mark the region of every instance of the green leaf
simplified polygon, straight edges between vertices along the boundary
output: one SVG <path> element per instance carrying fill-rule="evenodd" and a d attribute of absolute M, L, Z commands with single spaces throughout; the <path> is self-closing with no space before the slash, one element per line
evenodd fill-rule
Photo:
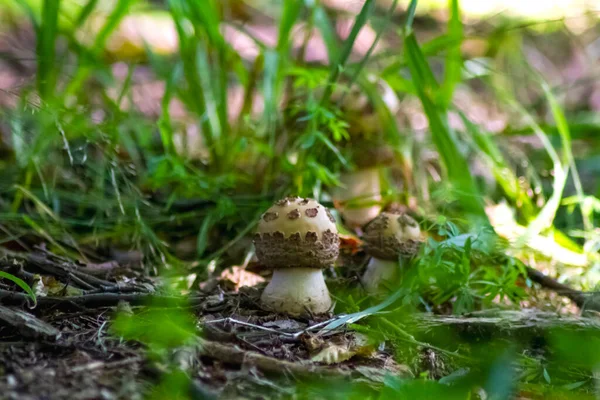
<path fill-rule="evenodd" d="M 318 138 L 322 143 L 326 145 L 327 148 L 333 152 L 343 166 L 348 167 L 349 167 L 349 165 L 347 161 L 343 156 L 340 151 L 322 132 L 316 130 L 315 134 L 316 138 Z"/>
<path fill-rule="evenodd" d="M 89 0 L 86 4 L 81 10 L 76 19 L 74 25 L 74 29 L 76 29 L 80 27 L 86 22 L 88 18 L 92 13 L 96 6 L 98 2 L 98 0 Z"/>
<path fill-rule="evenodd" d="M 359 312 L 341 316 L 326 325 L 319 331 L 318 335 L 322 335 L 328 332 L 347 324 L 355 323 L 361 319 L 380 312 L 398 300 L 404 295 L 406 295 L 406 290 L 402 288 L 391 294 L 386 300 L 385 300 L 379 304 L 368 308 Z"/>
<path fill-rule="evenodd" d="M 29 285 L 21 279 L 9 273 L 2 271 L 0 271 L 0 278 L 4 278 L 9 280 L 13 282 L 25 291 L 32 300 L 33 302 L 33 306 L 34 308 L 37 304 L 37 300 L 35 294 Z"/>
<path fill-rule="evenodd" d="M 450 19 L 448 23 L 448 36 L 451 42 L 447 50 L 444 75 L 444 81 L 441 89 L 440 98 L 440 105 L 447 109 L 451 102 L 455 86 L 461 81 L 461 74 L 463 62 L 461 51 L 461 45 L 463 37 L 463 27 L 460 18 L 460 12 L 458 0 L 449 0 L 450 15 Z"/>
<path fill-rule="evenodd" d="M 408 33 L 411 29 L 412 31 L 412 25 L 416 11 L 418 0 L 411 0 L 407 12 L 407 18 L 405 24 L 406 33 Z"/>
<path fill-rule="evenodd" d="M 341 52 L 337 60 L 331 65 L 329 78 L 324 92 L 319 105 L 323 106 L 328 102 L 333 92 L 334 86 L 351 53 L 358 34 L 366 23 L 374 8 L 375 4 L 375 0 L 366 0 L 355 20 L 349 36 L 344 42 Z"/>
<path fill-rule="evenodd" d="M 568 121 L 559 103 L 546 82 L 542 80 L 542 87 L 547 100 L 550 106 L 557 130 L 562 141 L 563 157 L 564 163 L 569 166 L 572 176 L 575 189 L 580 202 L 581 212 L 585 229 L 591 231 L 594 226 L 591 215 L 584 210 L 585 195 L 572 152 L 572 145 L 571 134 Z"/>
<path fill-rule="evenodd" d="M 507 197 L 511 199 L 514 204 L 520 204 L 520 209 L 524 217 L 528 220 L 532 218 L 534 213 L 534 206 L 531 199 L 521 187 L 518 176 L 514 172 L 512 167 L 507 163 L 502 153 L 493 139 L 488 134 L 481 131 L 479 127 L 469 120 L 467 116 L 462 112 L 458 111 L 468 133 L 479 156 L 485 158 L 493 173 L 496 180 L 502 188 Z"/>
<path fill-rule="evenodd" d="M 276 48 L 278 55 L 283 58 L 289 50 L 291 30 L 299 16 L 303 3 L 301 0 L 284 0 L 283 10 L 279 26 L 278 40 Z"/>
<path fill-rule="evenodd" d="M 60 4 L 60 0 L 44 0 L 42 8 L 42 16 L 39 29 L 37 32 L 36 57 L 37 63 L 37 83 L 39 93 L 42 99 L 46 99 L 54 94 L 55 87 L 55 83 L 57 75 L 55 57 L 55 51 L 56 41 L 58 34 L 58 20 Z"/>
<path fill-rule="evenodd" d="M 413 81 L 428 121 L 433 141 L 439 153 L 457 197 L 461 202 L 464 208 L 473 215 L 488 221 L 483 207 L 480 194 L 470 173 L 468 163 L 459 151 L 457 142 L 446 121 L 446 110 L 435 103 L 434 99 L 439 90 L 439 86 L 419 46 L 413 32 L 406 35 L 404 41 L 407 60 Z"/>
<path fill-rule="evenodd" d="M 198 234 L 197 241 L 197 257 L 200 258 L 202 257 L 205 251 L 208 246 L 208 236 L 214 224 L 213 218 L 211 214 L 208 214 L 204 219 Z"/>
<path fill-rule="evenodd" d="M 115 6 L 106 19 L 105 23 L 97 34 L 93 46 L 94 51 L 98 52 L 104 49 L 106 41 L 114 30 L 117 28 L 122 20 L 127 14 L 132 4 L 138 0 L 118 0 Z"/>
<path fill-rule="evenodd" d="M 339 54 L 339 42 L 337 36 L 330 20 L 325 10 L 321 5 L 317 5 L 314 11 L 314 15 L 313 16 L 315 25 L 319 31 L 327 48 L 328 55 L 330 62 L 338 60 Z"/>

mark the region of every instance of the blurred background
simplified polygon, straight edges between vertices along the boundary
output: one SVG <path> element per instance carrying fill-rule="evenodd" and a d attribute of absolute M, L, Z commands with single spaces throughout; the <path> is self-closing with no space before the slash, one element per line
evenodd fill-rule
<path fill-rule="evenodd" d="M 575 303 L 554 293 L 541 293 L 523 268 L 528 266 L 578 290 L 594 293 L 600 281 L 600 69 L 600 1 L 592 0 L 515 1 L 437 0 L 408 1 L 312 0 L 142 1 L 138 0 L 3 0 L 0 4 L 0 242 L 5 250 L 29 253 L 40 246 L 70 259 L 88 263 L 117 262 L 143 274 L 168 276 L 180 291 L 194 290 L 234 266 L 249 270 L 257 281 L 267 276 L 253 257 L 251 235 L 261 214 L 276 200 L 290 194 L 313 197 L 335 210 L 342 236 L 343 253 L 358 252 L 361 228 L 371 217 L 353 213 L 393 210 L 411 213 L 432 240 L 451 239 L 452 254 L 442 254 L 433 242 L 420 260 L 423 275 L 440 273 L 447 286 L 422 276 L 414 282 L 411 304 L 441 313 L 460 314 L 498 307 L 516 310 L 524 307 L 578 314 Z M 561 383 L 594 392 L 596 360 L 586 360 L 586 377 L 564 374 Z M 346 260 L 350 268 L 327 272 L 332 280 L 355 278 L 363 264 Z M 361 309 L 353 293 L 338 296 L 339 309 L 349 313 Z M 551 385 L 547 370 L 537 363 L 528 379 Z M 474 239 L 481 238 L 478 250 L 490 257 L 482 260 L 469 253 Z M 504 365 L 501 353 L 488 373 Z"/>

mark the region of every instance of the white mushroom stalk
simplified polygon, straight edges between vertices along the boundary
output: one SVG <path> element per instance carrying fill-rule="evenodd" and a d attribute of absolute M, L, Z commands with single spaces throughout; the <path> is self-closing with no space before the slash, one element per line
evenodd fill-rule
<path fill-rule="evenodd" d="M 399 259 L 413 256 L 418 251 L 421 241 L 421 233 L 418 223 L 412 218 L 406 214 L 398 214 L 383 212 L 367 226 L 363 237 L 368 254 L 372 257 L 362 278 L 362 282 L 366 290 L 371 293 L 379 292 L 386 281 L 391 283 L 397 279 L 400 265 Z"/>
<path fill-rule="evenodd" d="M 323 314 L 330 310 L 332 302 L 321 270 L 333 264 L 339 253 L 339 240 L 335 220 L 329 210 L 314 200 L 295 197 L 288 197 L 277 202 L 262 215 L 254 240 L 257 257 L 262 264 L 274 270 L 272 278 L 261 296 L 261 303 L 264 308 L 276 312 L 286 313 L 295 316 L 304 316 L 312 314 Z"/>
<path fill-rule="evenodd" d="M 380 172 L 378 168 L 367 168 L 341 174 L 340 178 L 341 186 L 334 189 L 333 193 L 333 197 L 346 224 L 351 227 L 361 227 L 371 221 L 380 213 L 382 207 L 379 203 L 382 201 L 380 178 Z"/>

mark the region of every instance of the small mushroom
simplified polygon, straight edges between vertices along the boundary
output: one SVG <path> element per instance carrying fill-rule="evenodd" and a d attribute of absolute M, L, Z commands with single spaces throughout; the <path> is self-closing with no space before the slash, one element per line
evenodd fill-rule
<path fill-rule="evenodd" d="M 261 303 L 263 307 L 272 311 L 286 313 L 295 316 L 326 313 L 331 307 L 331 299 L 323 276 L 322 269 L 332 265 L 339 255 L 339 239 L 335 220 L 327 208 L 312 199 L 304 199 L 297 197 L 288 197 L 277 202 L 264 213 L 259 223 L 254 239 L 257 258 L 265 266 L 273 269 L 273 275 L 261 297 Z"/>
<path fill-rule="evenodd" d="M 380 175 L 379 169 L 375 168 L 366 168 L 341 174 L 339 180 L 342 186 L 335 188 L 332 192 L 332 196 L 341 215 L 345 223 L 350 227 L 354 228 L 363 226 L 377 216 L 380 212 L 382 208 L 380 204 L 382 198 L 381 194 Z"/>
<path fill-rule="evenodd" d="M 367 253 L 371 255 L 371 259 L 362 278 L 362 282 L 368 292 L 377 292 L 381 284 L 385 281 L 392 281 L 396 279 L 399 266 L 398 262 L 400 257 L 411 257 L 418 251 L 421 241 L 421 232 L 418 224 L 413 218 L 406 214 L 399 214 L 384 212 L 367 225 L 363 237 Z"/>
<path fill-rule="evenodd" d="M 375 218 L 382 211 L 381 176 L 384 167 L 392 163 L 394 156 L 392 149 L 380 138 L 373 138 L 369 139 L 356 139 L 351 143 L 350 154 L 356 166 L 355 170 L 342 173 L 339 178 L 341 186 L 332 189 L 332 196 L 345 223 L 351 228 L 362 227 Z"/>

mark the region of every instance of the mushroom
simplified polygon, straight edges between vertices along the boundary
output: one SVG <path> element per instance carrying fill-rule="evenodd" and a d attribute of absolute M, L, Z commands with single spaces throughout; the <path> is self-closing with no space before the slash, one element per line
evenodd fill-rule
<path fill-rule="evenodd" d="M 355 168 L 340 175 L 340 187 L 335 188 L 332 192 L 332 196 L 341 215 L 348 226 L 353 228 L 362 227 L 378 215 L 381 211 L 381 176 L 382 168 L 394 162 L 394 154 L 392 148 L 388 145 L 383 133 L 385 129 L 385 121 L 365 92 L 364 88 L 357 85 L 351 85 L 350 90 L 344 93 L 334 92 L 332 100 L 340 104 L 343 113 L 349 125 L 348 158 L 353 161 Z M 382 102 L 391 117 L 399 111 L 399 102 L 393 90 L 383 81 L 370 74 L 368 81 L 374 85 Z"/>
<path fill-rule="evenodd" d="M 394 157 L 392 149 L 379 138 L 379 140 L 373 139 L 355 139 L 351 144 L 350 155 L 356 166 L 354 170 L 341 173 L 339 178 L 341 185 L 332 190 L 332 197 L 345 223 L 352 228 L 361 227 L 373 220 L 382 211 L 381 180 L 382 168 L 391 163 Z"/>
<path fill-rule="evenodd" d="M 268 268 L 273 269 L 273 275 L 261 297 L 261 303 L 263 307 L 272 311 L 286 313 L 295 316 L 326 313 L 331 307 L 332 302 L 323 276 L 322 269 L 332 265 L 339 255 L 339 239 L 335 220 L 329 210 L 314 200 L 295 197 L 288 197 L 278 201 L 262 215 L 254 239 L 257 259 Z"/>
<path fill-rule="evenodd" d="M 363 237 L 367 253 L 372 257 L 362 278 L 362 283 L 368 292 L 377 292 L 381 284 L 385 281 L 393 281 L 397 276 L 399 258 L 414 256 L 418 250 L 421 242 L 421 232 L 418 224 L 413 218 L 406 214 L 399 214 L 383 212 L 366 226 Z"/>

